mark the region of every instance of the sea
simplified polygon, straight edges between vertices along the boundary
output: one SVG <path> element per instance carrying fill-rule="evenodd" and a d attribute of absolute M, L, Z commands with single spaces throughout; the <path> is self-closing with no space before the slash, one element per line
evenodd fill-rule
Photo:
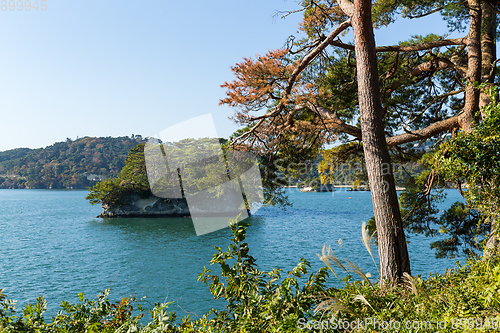
<path fill-rule="evenodd" d="M 224 302 L 214 300 L 207 285 L 197 279 L 206 267 L 220 273 L 220 267 L 209 265 L 217 246 L 227 250 L 232 231 L 228 228 L 200 236 L 196 235 L 191 218 L 124 218 L 104 219 L 95 217 L 102 212 L 102 208 L 88 203 L 85 190 L 0 190 L 0 288 L 7 297 L 17 301 L 18 308 L 36 302 L 36 298 L 43 295 L 48 304 L 45 316 L 49 318 L 59 312 L 62 300 L 77 304 L 79 292 L 91 299 L 110 288 L 109 300 L 113 302 L 132 295 L 138 299 L 143 307 L 150 308 L 159 302 L 174 302 L 168 307 L 181 318 L 187 315 L 193 317 L 200 316 L 211 308 L 223 308 Z M 285 273 L 295 267 L 303 257 L 311 263 L 310 274 L 324 266 L 317 256 L 324 246 L 330 246 L 338 257 L 348 259 L 376 278 L 378 274 L 376 266 L 363 244 L 361 237 L 362 222 L 374 216 L 370 192 L 354 192 L 344 191 L 320 193 L 302 193 L 293 187 L 285 191 L 294 206 L 288 208 L 264 207 L 245 220 L 249 225 L 246 240 L 260 270 L 281 268 Z M 429 244 L 437 239 L 409 234 L 409 250 L 412 274 L 426 277 L 433 273 L 443 273 L 465 259 L 437 259 Z M 446 190 L 447 198 L 440 208 L 444 209 L 462 198 L 456 190 Z M 339 283 L 331 273 L 330 284 Z M 376 246 L 374 248 L 375 260 L 378 264 Z"/>

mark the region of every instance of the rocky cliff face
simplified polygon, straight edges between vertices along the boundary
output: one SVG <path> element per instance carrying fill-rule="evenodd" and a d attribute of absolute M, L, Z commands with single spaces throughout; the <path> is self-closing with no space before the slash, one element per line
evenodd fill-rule
<path fill-rule="evenodd" d="M 190 214 L 187 203 L 185 199 L 169 199 L 159 198 L 155 196 L 150 196 L 148 199 L 140 198 L 136 193 L 128 197 L 125 204 L 115 207 L 111 207 L 105 203 L 102 206 L 104 210 L 102 214 L 97 217 L 189 217 Z"/>

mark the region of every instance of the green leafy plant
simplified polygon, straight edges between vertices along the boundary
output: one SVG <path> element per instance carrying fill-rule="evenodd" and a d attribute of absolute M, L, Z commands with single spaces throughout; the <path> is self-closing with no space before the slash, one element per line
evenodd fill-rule
<path fill-rule="evenodd" d="M 246 224 L 241 223 L 231 225 L 233 237 L 227 251 L 223 252 L 220 247 L 216 247 L 217 252 L 213 257 L 211 264 L 218 264 L 222 271 L 221 277 L 214 274 L 207 268 L 198 278 L 210 286 L 210 290 L 215 299 L 224 299 L 227 303 L 223 311 L 212 309 L 211 314 L 215 315 L 213 322 L 215 328 L 225 332 L 299 332 L 298 323 L 299 318 L 313 318 L 312 307 L 317 301 L 316 296 L 325 289 L 325 282 L 328 275 L 326 269 L 322 268 L 315 274 L 311 274 L 302 287 L 297 280 L 307 274 L 310 263 L 304 259 L 282 279 L 282 269 L 274 269 L 268 272 L 260 271 L 256 265 L 256 261 L 249 253 L 248 243 L 244 242 L 246 235 Z"/>
<path fill-rule="evenodd" d="M 169 311 L 169 303 L 157 303 L 149 312 L 149 320 L 143 317 L 147 313 L 133 296 L 113 303 L 108 300 L 109 289 L 105 291 L 94 300 L 86 299 L 82 293 L 76 305 L 63 301 L 59 313 L 49 321 L 45 319 L 46 301 L 40 296 L 36 303 L 27 305 L 18 312 L 14 302 L 0 292 L 0 332 L 49 332 L 53 333 L 94 332 L 136 332 L 140 333 L 159 332 L 179 333 L 186 332 L 264 332 L 319 332 L 455 332 L 459 331 L 482 332 L 496 332 L 500 324 L 500 257 L 491 257 L 487 259 L 470 257 L 464 266 L 459 265 L 443 274 L 433 274 L 426 279 L 416 276 L 405 275 L 402 281 L 396 284 L 373 282 L 352 262 L 339 258 L 325 247 L 320 258 L 342 282 L 342 288 L 327 288 L 329 270 L 325 267 L 307 277 L 308 262 L 304 259 L 282 279 L 282 269 L 274 269 L 268 272 L 259 270 L 246 242 L 246 223 L 231 225 L 232 239 L 226 252 L 217 247 L 211 263 L 220 266 L 222 273 L 219 277 L 206 268 L 199 278 L 209 286 L 214 298 L 224 300 L 226 306 L 221 310 L 212 309 L 209 313 L 197 318 L 186 317 L 178 321 L 175 312 Z M 347 274 L 341 279 L 332 267 L 338 267 Z M 367 233 L 364 228 L 366 248 L 371 250 Z M 362 280 L 354 280 L 350 272 L 359 275 Z M 339 327 L 348 323 L 351 328 Z"/>

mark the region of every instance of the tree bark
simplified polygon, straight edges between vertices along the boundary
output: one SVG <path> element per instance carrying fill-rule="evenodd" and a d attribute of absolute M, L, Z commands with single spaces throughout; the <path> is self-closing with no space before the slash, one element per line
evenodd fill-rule
<path fill-rule="evenodd" d="M 481 68 L 481 82 L 489 84 L 486 86 L 489 87 L 493 84 L 495 77 L 495 73 L 496 47 L 495 43 L 496 39 L 496 20 L 496 13 L 487 3 L 483 2 L 481 4 L 482 13 L 481 46 L 482 65 Z M 489 216 L 490 222 L 490 234 L 489 234 L 484 253 L 486 257 L 500 253 L 500 244 L 498 232 L 497 230 L 500 225 L 500 217 L 497 209 L 493 209 Z M 480 92 L 479 103 L 479 108 L 482 108 L 492 102 L 484 90 Z"/>
<path fill-rule="evenodd" d="M 481 44 L 482 67 L 481 70 L 481 82 L 488 83 L 488 87 L 490 87 L 494 81 L 495 77 L 494 63 L 496 59 L 496 47 L 495 43 L 496 39 L 496 27 L 497 29 L 496 20 L 496 14 L 492 8 L 486 3 L 482 1 L 481 5 L 482 15 Z M 479 104 L 479 108 L 482 108 L 492 102 L 484 90 L 480 93 Z"/>
<path fill-rule="evenodd" d="M 380 269 L 381 278 L 393 281 L 403 276 L 404 272 L 410 273 L 410 264 L 397 196 L 390 157 L 384 132 L 383 117 L 380 95 L 380 85 L 378 77 L 377 61 L 371 14 L 371 0 L 355 0 L 351 18 L 354 36 L 358 82 L 358 92 L 362 137 L 365 160 L 371 192 L 377 231 Z"/>
<path fill-rule="evenodd" d="M 481 15 L 481 6 L 479 0 L 468 0 L 468 2 L 470 13 L 470 27 L 467 44 L 468 52 L 468 80 L 465 95 L 465 102 L 464 109 L 459 121 L 461 127 L 464 131 L 469 132 L 473 130 L 476 118 L 476 115 L 479 110 L 479 91 L 473 85 L 474 82 L 481 83 Z"/>
<path fill-rule="evenodd" d="M 490 217 L 490 231 L 485 248 L 484 255 L 485 257 L 489 257 L 497 255 L 500 255 L 500 242 L 499 237 L 500 237 L 497 233 L 497 230 L 499 226 L 500 219 L 497 214 L 493 213 Z"/>

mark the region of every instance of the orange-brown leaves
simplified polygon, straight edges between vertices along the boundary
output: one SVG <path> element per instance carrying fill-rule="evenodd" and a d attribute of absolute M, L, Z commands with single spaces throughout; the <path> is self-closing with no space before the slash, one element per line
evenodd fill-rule
<path fill-rule="evenodd" d="M 244 58 L 244 61 L 231 68 L 236 77 L 234 81 L 230 83 L 226 82 L 220 87 L 227 88 L 227 98 L 221 100 L 219 104 L 227 104 L 233 107 L 243 107 L 249 110 L 259 110 L 270 105 L 281 98 L 281 92 L 284 88 L 288 77 L 294 68 L 292 61 L 287 58 L 288 50 L 284 49 L 279 49 L 274 51 L 270 51 L 264 56 L 257 56 L 255 60 L 250 58 Z"/>
<path fill-rule="evenodd" d="M 345 21 L 347 17 L 335 0 L 329 0 L 325 1 L 313 1 L 315 2 L 305 1 L 302 6 L 308 6 L 304 14 L 304 19 L 299 25 L 301 30 L 307 33 L 309 38 L 316 38 L 319 31 L 323 32 L 329 28 L 341 22 Z"/>

